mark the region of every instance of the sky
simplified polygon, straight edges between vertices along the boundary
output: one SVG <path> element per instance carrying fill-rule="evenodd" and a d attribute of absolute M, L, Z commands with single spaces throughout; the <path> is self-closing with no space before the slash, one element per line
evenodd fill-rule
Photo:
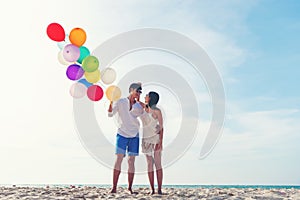
<path fill-rule="evenodd" d="M 2 67 L 1 91 L 2 95 L 0 107 L 1 129 L 0 152 L 1 161 L 0 170 L 0 184 L 111 184 L 112 170 L 104 166 L 92 157 L 82 143 L 75 127 L 73 111 L 73 100 L 69 93 L 69 88 L 72 83 L 65 75 L 66 66 L 61 65 L 57 59 L 58 48 L 55 42 L 47 38 L 46 29 L 51 22 L 60 23 L 67 32 L 76 27 L 82 27 L 87 33 L 86 45 L 91 51 L 110 38 L 124 32 L 141 28 L 157 28 L 171 30 L 182 34 L 196 42 L 204 49 L 215 64 L 222 78 L 226 97 L 226 114 L 222 135 L 212 152 L 204 159 L 199 159 L 200 150 L 211 119 L 211 102 L 208 90 L 203 79 L 199 81 L 193 74 L 189 66 L 177 57 L 164 52 L 154 51 L 144 51 L 134 52 L 119 59 L 114 64 L 119 79 L 137 66 L 156 63 L 171 66 L 190 81 L 200 106 L 199 118 L 200 124 L 199 133 L 190 147 L 181 158 L 165 169 L 164 176 L 164 184 L 241 184 L 300 185 L 299 166 L 300 115 L 299 110 L 300 93 L 298 89 L 300 69 L 300 40 L 299 36 L 300 26 L 299 1 L 293 0 L 280 1 L 266 0 L 243 1 L 233 0 L 213 2 L 188 0 L 184 1 L 159 0 L 151 1 L 140 0 L 116 1 L 91 0 L 87 1 L 36 1 L 18 1 L 3 2 L 1 15 Z M 178 123 L 188 116 L 182 116 L 181 108 L 173 91 L 149 84 L 145 91 L 155 88 L 163 94 L 160 102 L 165 112 L 165 146 L 171 143 L 179 129 Z M 113 144 L 116 128 L 114 122 L 106 117 L 107 100 L 95 103 L 95 114 L 106 137 Z M 135 179 L 135 184 L 148 184 L 147 174 L 138 174 Z M 126 184 L 126 174 L 121 174 L 120 184 Z M 144 159 L 142 154 L 139 161 Z"/>

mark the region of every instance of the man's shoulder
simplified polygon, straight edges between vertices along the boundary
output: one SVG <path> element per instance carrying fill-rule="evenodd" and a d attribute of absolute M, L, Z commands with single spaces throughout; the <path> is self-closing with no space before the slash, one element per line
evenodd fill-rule
<path fill-rule="evenodd" d="M 120 98 L 116 103 L 120 104 L 121 102 L 121 104 L 126 103 L 128 102 L 127 98 Z"/>
<path fill-rule="evenodd" d="M 120 102 L 127 101 L 127 98 L 120 98 L 118 101 Z"/>
<path fill-rule="evenodd" d="M 138 102 L 135 102 L 134 106 L 139 107 L 137 108 L 142 108 L 143 110 L 143 106 Z"/>

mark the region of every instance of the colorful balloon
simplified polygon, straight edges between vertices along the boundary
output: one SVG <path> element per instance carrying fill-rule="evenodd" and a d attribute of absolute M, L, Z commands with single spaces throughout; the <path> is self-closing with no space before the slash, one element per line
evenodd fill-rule
<path fill-rule="evenodd" d="M 65 33 L 64 29 L 60 24 L 56 23 L 52 23 L 48 25 L 47 30 L 47 34 L 50 39 L 58 42 L 63 41 L 65 38 Z"/>
<path fill-rule="evenodd" d="M 112 85 L 107 88 L 105 93 L 108 100 L 113 101 L 118 101 L 116 100 L 120 99 L 121 95 L 121 91 L 120 88 L 114 85 Z"/>
<path fill-rule="evenodd" d="M 98 100 L 102 99 L 103 95 L 103 90 L 100 86 L 96 85 L 93 85 L 89 87 L 87 91 L 87 95 L 90 100 L 95 101 L 100 101 Z"/>
<path fill-rule="evenodd" d="M 63 56 L 63 52 L 61 50 L 58 54 L 58 61 L 63 65 L 67 65 L 67 66 L 71 64 L 73 64 L 65 60 Z"/>
<path fill-rule="evenodd" d="M 82 68 L 87 72 L 92 72 L 98 69 L 99 65 L 99 61 L 98 61 L 97 57 L 93 56 L 87 56 L 87 57 L 83 59 L 82 64 Z"/>
<path fill-rule="evenodd" d="M 77 61 L 80 55 L 80 51 L 78 47 L 72 44 L 69 44 L 65 46 L 63 50 L 63 56 L 65 60 L 69 62 L 73 62 Z"/>
<path fill-rule="evenodd" d="M 93 84 L 89 82 L 85 79 L 80 79 L 78 82 L 83 84 L 88 88 L 93 85 Z"/>
<path fill-rule="evenodd" d="M 84 97 L 87 93 L 87 88 L 84 84 L 77 82 L 73 84 L 71 85 L 73 86 L 71 86 L 69 91 L 71 96 L 74 98 L 80 98 Z"/>
<path fill-rule="evenodd" d="M 83 75 L 84 74 L 84 70 L 81 68 L 82 67 L 76 64 L 73 64 L 71 65 L 67 68 L 66 74 L 67 76 L 70 80 L 76 80 L 80 79 Z"/>
<path fill-rule="evenodd" d="M 75 28 L 71 30 L 69 37 L 71 43 L 79 47 L 83 45 L 85 43 L 86 39 L 86 33 L 83 29 L 79 28 Z"/>
<path fill-rule="evenodd" d="M 67 44 L 70 44 L 69 37 L 68 33 L 65 37 L 64 41 L 58 42 L 57 45 L 59 48 L 60 49 L 62 50 Z"/>
<path fill-rule="evenodd" d="M 90 51 L 84 46 L 82 46 L 79 48 L 80 52 L 80 56 L 78 60 L 76 61 L 81 64 L 84 58 L 85 58 L 90 55 Z"/>
<path fill-rule="evenodd" d="M 98 70 L 91 72 L 85 72 L 84 75 L 87 81 L 91 83 L 95 83 L 99 81 L 100 79 L 100 71 Z"/>
<path fill-rule="evenodd" d="M 116 78 L 116 73 L 114 69 L 112 68 L 105 68 L 101 73 L 101 79 L 104 84 L 110 84 L 114 82 Z"/>

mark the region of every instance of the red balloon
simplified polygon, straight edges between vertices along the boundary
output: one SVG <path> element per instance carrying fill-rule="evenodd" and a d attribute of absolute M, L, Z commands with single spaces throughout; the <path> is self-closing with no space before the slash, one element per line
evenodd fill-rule
<path fill-rule="evenodd" d="M 65 37 L 65 33 L 64 29 L 60 24 L 56 23 L 52 23 L 48 25 L 47 30 L 47 34 L 50 39 L 58 42 L 64 41 Z"/>
<path fill-rule="evenodd" d="M 89 87 L 87 91 L 87 95 L 90 100 L 95 101 L 100 101 L 98 100 L 102 99 L 104 93 L 102 88 L 100 86 L 96 85 L 93 85 Z"/>

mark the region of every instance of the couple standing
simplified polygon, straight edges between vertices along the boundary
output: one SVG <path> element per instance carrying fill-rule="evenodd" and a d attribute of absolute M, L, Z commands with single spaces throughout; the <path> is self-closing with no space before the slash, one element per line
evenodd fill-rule
<path fill-rule="evenodd" d="M 161 156 L 163 137 L 163 121 L 161 111 L 156 107 L 160 96 L 155 92 L 149 92 L 145 97 L 145 103 L 140 102 L 140 96 L 142 92 L 142 87 L 140 83 L 132 83 L 129 88 L 129 96 L 125 98 L 120 99 L 112 105 L 112 101 L 108 110 L 108 116 L 111 117 L 115 114 L 118 114 L 120 122 L 116 139 L 116 160 L 114 165 L 113 178 L 113 186 L 111 193 L 117 193 L 117 184 L 121 170 L 121 166 L 123 159 L 127 152 L 128 158 L 128 189 L 131 194 L 138 194 L 132 190 L 132 186 L 135 170 L 135 156 L 139 156 L 139 131 L 140 125 L 138 119 L 139 116 L 143 124 L 142 152 L 146 155 L 147 162 L 148 176 L 152 192 L 150 194 L 155 194 L 154 183 L 154 172 L 153 168 L 155 164 L 157 178 L 158 190 L 158 194 L 162 194 L 161 190 L 163 173 L 161 162 Z"/>

